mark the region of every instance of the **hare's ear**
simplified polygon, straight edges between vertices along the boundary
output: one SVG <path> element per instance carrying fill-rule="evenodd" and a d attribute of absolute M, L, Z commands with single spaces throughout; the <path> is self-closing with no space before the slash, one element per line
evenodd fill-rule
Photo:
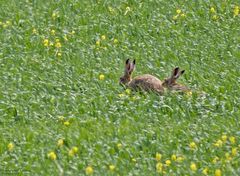
<path fill-rule="evenodd" d="M 129 63 L 130 59 L 128 59 L 125 61 L 126 65 L 130 64 Z"/>
<path fill-rule="evenodd" d="M 172 74 L 172 78 L 176 78 L 176 77 L 178 74 L 180 70 L 179 67 L 177 67 L 173 69 Z"/>
<path fill-rule="evenodd" d="M 183 73 L 184 75 L 185 70 L 181 70 L 183 71 L 179 71 L 177 75 L 176 74 L 175 79 L 178 79 Z"/>

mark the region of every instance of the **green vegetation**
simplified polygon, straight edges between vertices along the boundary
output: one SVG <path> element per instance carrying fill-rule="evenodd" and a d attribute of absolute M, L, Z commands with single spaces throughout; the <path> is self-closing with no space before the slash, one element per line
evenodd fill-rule
<path fill-rule="evenodd" d="M 239 95 L 240 85 L 240 28 L 239 1 L 226 0 L 222 1 L 153 0 L 147 1 L 103 1 L 72 0 L 66 1 L 2 0 L 0 7 L 0 161 L 0 173 L 4 175 L 11 173 L 18 175 L 92 175 L 204 175 L 239 175 L 240 154 L 240 99 Z M 147 73 L 157 76 L 162 80 L 169 75 L 174 67 L 178 66 L 187 71 L 178 81 L 192 89 L 192 94 L 165 93 L 162 97 L 152 94 L 140 94 L 124 90 L 117 82 L 123 73 L 125 58 L 137 59 L 137 67 L 133 76 Z"/>

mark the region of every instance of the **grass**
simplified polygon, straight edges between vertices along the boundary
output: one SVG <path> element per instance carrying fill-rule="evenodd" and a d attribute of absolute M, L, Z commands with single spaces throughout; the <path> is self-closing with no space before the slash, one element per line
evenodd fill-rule
<path fill-rule="evenodd" d="M 239 99 L 240 81 L 240 54 L 239 49 L 240 38 L 239 31 L 240 16 L 236 14 L 236 7 L 240 5 L 238 1 L 138 1 L 73 1 L 30 1 L 2 0 L 0 8 L 0 82 L 0 173 L 20 175 L 146 175 L 201 175 L 207 170 L 208 175 L 239 175 L 240 147 L 239 117 L 240 113 Z M 192 89 L 192 95 L 171 93 L 165 93 L 162 97 L 151 94 L 141 94 L 125 91 L 118 83 L 118 79 L 123 73 L 125 58 L 135 58 L 138 64 L 133 76 L 148 73 L 153 74 L 162 80 L 170 74 L 175 65 L 187 71 L 179 81 Z M 204 96 L 200 96 L 198 92 L 204 92 Z M 102 73 L 104 78 L 98 79 Z"/>

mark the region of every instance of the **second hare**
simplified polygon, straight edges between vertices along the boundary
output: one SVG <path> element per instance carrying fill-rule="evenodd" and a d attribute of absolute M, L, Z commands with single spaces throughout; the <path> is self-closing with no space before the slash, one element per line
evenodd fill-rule
<path fill-rule="evenodd" d="M 186 70 L 181 70 L 179 69 L 181 68 L 177 67 L 175 68 L 174 68 L 170 77 L 164 80 L 162 86 L 170 90 L 172 90 L 182 92 L 187 92 L 191 90 L 187 87 L 176 82 L 176 81 L 185 71 Z"/>
<path fill-rule="evenodd" d="M 119 83 L 128 87 L 132 89 L 137 90 L 152 91 L 156 93 L 161 94 L 164 92 L 164 87 L 163 89 L 162 83 L 159 79 L 154 76 L 150 75 L 151 74 L 146 74 L 138 76 L 132 79 L 131 74 L 132 76 L 133 69 L 134 71 L 136 61 L 134 59 L 132 63 L 128 58 L 125 63 L 125 69 L 124 74 L 120 79 Z"/>

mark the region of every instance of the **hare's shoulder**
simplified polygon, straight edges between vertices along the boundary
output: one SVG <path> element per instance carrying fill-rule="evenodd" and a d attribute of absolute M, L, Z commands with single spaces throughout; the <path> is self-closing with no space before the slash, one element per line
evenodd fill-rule
<path fill-rule="evenodd" d="M 158 78 L 152 75 L 148 74 L 143 74 L 145 75 L 141 75 L 134 78 L 133 81 L 135 80 L 136 81 L 143 81 L 144 82 L 145 81 L 150 82 L 148 81 L 153 82 L 161 82 Z"/>

